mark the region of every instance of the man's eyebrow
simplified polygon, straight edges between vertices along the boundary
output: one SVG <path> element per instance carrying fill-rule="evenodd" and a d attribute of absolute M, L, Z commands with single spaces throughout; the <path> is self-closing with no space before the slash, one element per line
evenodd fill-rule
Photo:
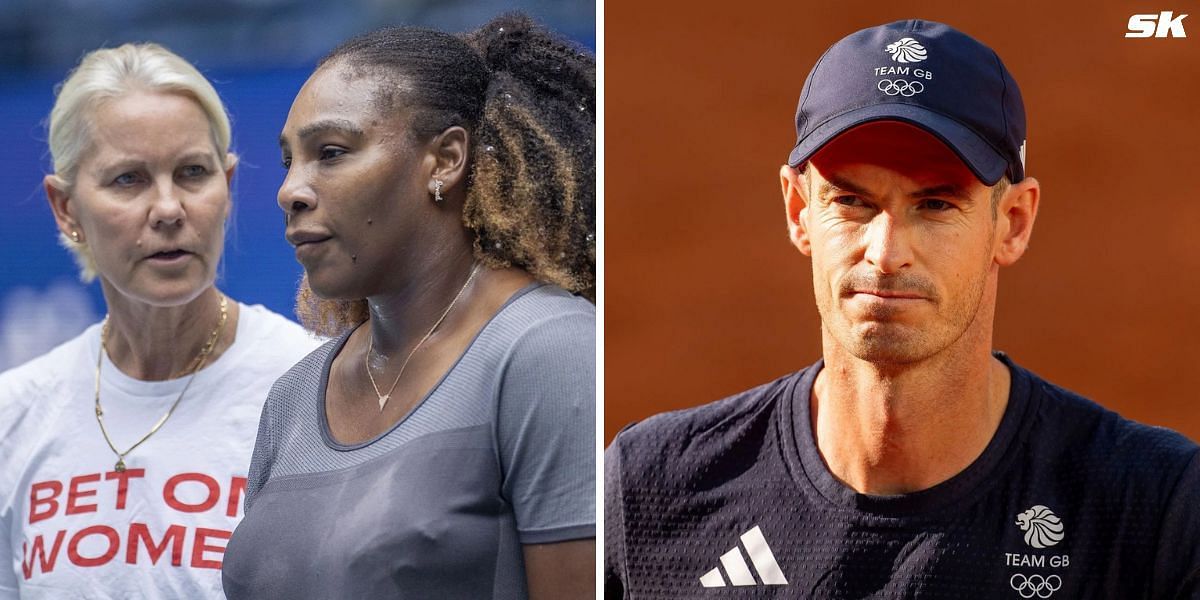
<path fill-rule="evenodd" d="M 953 184 L 939 184 L 914 191 L 909 196 L 913 198 L 942 197 L 951 197 L 964 202 L 972 201 L 971 196 L 960 186 Z M 866 197 L 870 197 L 870 193 L 864 188 L 848 180 L 834 176 L 830 176 L 818 187 L 819 197 L 826 197 L 833 193 L 843 192 Z"/>
<path fill-rule="evenodd" d="M 953 184 L 942 184 L 920 189 L 910 194 L 910 197 L 916 198 L 927 197 L 951 197 L 966 202 L 972 201 L 972 197 L 966 191 L 963 187 Z"/>
<path fill-rule="evenodd" d="M 867 190 L 845 179 L 835 176 L 828 176 L 825 181 L 821 183 L 818 189 L 818 197 L 826 197 L 835 192 L 846 192 L 861 196 L 870 196 Z"/>
<path fill-rule="evenodd" d="M 326 119 L 309 124 L 301 128 L 297 133 L 297 138 L 302 141 L 315 135 L 326 132 L 333 131 L 342 133 L 352 137 L 361 137 L 365 134 L 362 129 L 349 120 L 345 119 Z M 283 133 L 279 138 L 279 144 L 281 148 L 286 148 L 288 144 Z"/>

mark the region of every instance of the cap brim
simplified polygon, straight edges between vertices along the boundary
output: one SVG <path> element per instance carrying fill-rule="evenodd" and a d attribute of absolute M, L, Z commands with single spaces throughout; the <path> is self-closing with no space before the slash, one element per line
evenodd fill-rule
<path fill-rule="evenodd" d="M 954 151 L 983 184 L 990 186 L 996 184 L 1008 169 L 1008 161 L 982 138 L 968 128 L 949 118 L 919 106 L 901 103 L 890 103 L 867 106 L 840 115 L 822 124 L 797 143 L 790 154 L 788 164 L 795 167 L 807 161 L 824 146 L 840 134 L 854 127 L 870 122 L 884 120 L 893 120 L 912 124 L 932 134 Z"/>

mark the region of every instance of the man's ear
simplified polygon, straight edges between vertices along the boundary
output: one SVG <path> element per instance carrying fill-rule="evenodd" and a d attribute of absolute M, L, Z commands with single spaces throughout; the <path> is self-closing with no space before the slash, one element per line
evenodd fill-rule
<path fill-rule="evenodd" d="M 781 184 L 788 230 L 790 239 L 800 252 L 807 256 L 811 256 L 811 246 L 807 231 L 806 217 L 808 212 L 807 183 L 806 176 L 795 168 L 784 164 L 780 169 Z"/>
<path fill-rule="evenodd" d="M 43 180 L 43 184 L 49 204 L 59 230 L 64 236 L 77 242 L 86 242 L 86 238 L 75 214 L 76 207 L 68 189 L 68 185 L 62 178 L 55 175 L 46 175 Z"/>
<path fill-rule="evenodd" d="M 995 253 L 995 262 L 1001 266 L 1008 266 L 1015 263 L 1024 253 L 1028 247 L 1038 209 L 1040 197 L 1040 184 L 1035 178 L 1027 177 L 1022 181 L 1012 185 L 1000 200 L 997 209 L 997 243 Z"/>

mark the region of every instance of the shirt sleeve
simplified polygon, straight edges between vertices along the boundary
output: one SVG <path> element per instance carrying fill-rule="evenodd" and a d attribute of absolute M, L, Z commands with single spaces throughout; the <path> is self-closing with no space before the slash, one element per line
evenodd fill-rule
<path fill-rule="evenodd" d="M 497 415 L 497 437 L 502 473 L 502 494 L 513 507 L 519 539 L 522 544 L 540 544 L 595 537 L 595 414 L 595 343 L 596 337 L 594 313 L 579 311 L 558 315 L 536 322 L 521 335 L 514 345 L 501 375 Z"/>
<path fill-rule="evenodd" d="M 604 525 L 604 560 L 603 583 L 605 600 L 620 600 L 624 598 L 625 562 L 623 498 L 619 444 L 620 440 L 619 434 L 606 451 L 604 458 L 604 507 L 605 512 Z"/>
<path fill-rule="evenodd" d="M 1162 522 L 1154 567 L 1153 588 L 1150 597 L 1200 600 L 1200 511 L 1196 508 L 1200 500 L 1200 452 L 1197 452 L 1185 468 L 1172 493 Z"/>

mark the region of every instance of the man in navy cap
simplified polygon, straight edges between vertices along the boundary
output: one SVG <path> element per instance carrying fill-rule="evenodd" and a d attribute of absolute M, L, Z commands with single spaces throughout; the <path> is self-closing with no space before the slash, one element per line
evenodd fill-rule
<path fill-rule="evenodd" d="M 607 598 L 733 598 L 773 596 L 792 598 L 1200 598 L 1200 460 L 1197 445 L 1172 431 L 1139 425 L 1033 375 L 991 347 L 999 270 L 1018 261 L 1029 242 L 1040 199 L 1039 184 L 1025 174 L 1025 115 L 1019 88 L 997 55 L 977 41 L 939 22 L 910 20 L 864 29 L 837 42 L 821 58 L 805 82 L 796 117 L 798 140 L 780 174 L 790 239 L 812 262 L 814 291 L 822 323 L 823 359 L 799 372 L 711 405 L 656 416 L 621 432 L 606 452 L 605 579 Z"/>

